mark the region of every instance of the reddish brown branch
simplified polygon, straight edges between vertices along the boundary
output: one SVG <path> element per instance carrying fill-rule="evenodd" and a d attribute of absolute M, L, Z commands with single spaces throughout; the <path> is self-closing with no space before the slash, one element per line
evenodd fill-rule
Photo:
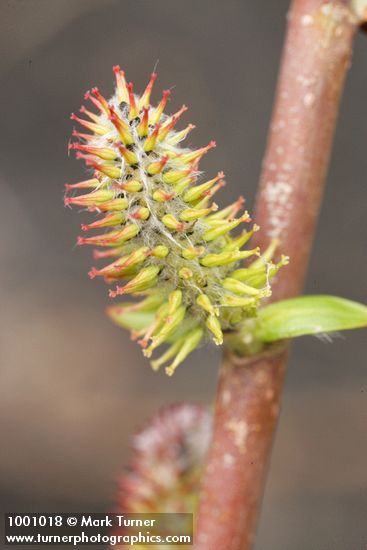
<path fill-rule="evenodd" d="M 261 227 L 257 243 L 264 248 L 273 236 L 281 239 L 281 251 L 291 257 L 291 262 L 274 286 L 272 299 L 286 298 L 300 293 L 302 289 L 323 192 L 325 177 L 344 80 L 351 56 L 353 36 L 358 25 L 357 19 L 343 0 L 335 0 L 327 3 L 322 0 L 294 0 L 290 12 L 276 99 L 260 183 L 255 219 Z M 227 352 L 222 366 L 216 404 L 213 441 L 204 478 L 197 522 L 195 550 L 249 550 L 252 546 L 281 393 L 287 355 L 286 348 L 274 347 L 262 356 L 244 359 L 236 358 Z"/>
<path fill-rule="evenodd" d="M 243 527 L 255 525 L 266 465 L 263 457 L 268 455 L 277 418 L 287 352 L 285 345 L 279 345 L 275 351 L 252 358 L 239 358 L 226 351 L 221 369 L 215 415 L 214 440 L 207 472 L 202 489 L 201 512 L 207 515 L 201 518 L 210 528 L 204 530 L 205 524 L 199 524 L 195 540 L 197 548 L 236 550 L 242 548 L 250 548 L 254 538 L 254 530 Z"/>
<path fill-rule="evenodd" d="M 325 3 L 321 0 L 297 0 L 293 2 L 289 23 L 289 29 L 285 45 L 276 99 L 260 181 L 255 217 L 262 230 L 257 235 L 259 245 L 265 247 L 271 237 L 281 237 L 281 251 L 292 258 L 286 273 L 275 283 L 272 300 L 298 295 L 302 290 L 324 187 L 326 173 L 345 75 L 350 62 L 353 38 L 357 23 L 356 19 L 342 2 Z"/>

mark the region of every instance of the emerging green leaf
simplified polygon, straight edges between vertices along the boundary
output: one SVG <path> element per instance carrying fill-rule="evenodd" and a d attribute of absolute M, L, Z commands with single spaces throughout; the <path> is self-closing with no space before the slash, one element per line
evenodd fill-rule
<path fill-rule="evenodd" d="M 367 307 L 360 303 L 337 297 L 325 295 L 312 295 L 283 300 L 269 305 L 259 310 L 255 333 L 255 337 L 262 342 L 270 342 L 305 335 L 367 327 Z"/>

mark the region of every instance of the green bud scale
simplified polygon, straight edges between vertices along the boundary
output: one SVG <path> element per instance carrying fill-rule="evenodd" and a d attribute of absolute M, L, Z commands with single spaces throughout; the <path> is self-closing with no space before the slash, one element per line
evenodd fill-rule
<path fill-rule="evenodd" d="M 131 294 L 141 300 L 133 305 L 121 303 L 109 307 L 109 314 L 116 321 L 132 312 L 146 312 L 149 323 L 133 333 L 148 358 L 162 344 L 171 344 L 163 356 L 151 362 L 154 369 L 169 361 L 166 371 L 169 375 L 208 336 L 219 346 L 223 340 L 223 331 L 233 329 L 247 317 L 255 315 L 261 299 L 270 295 L 270 279 L 287 260 L 284 256 L 277 265 L 271 264 L 274 242 L 262 257 L 259 249 L 241 249 L 259 228 L 255 225 L 233 237 L 232 230 L 251 221 L 248 212 L 240 214 L 244 201 L 242 197 L 222 210 L 210 199 L 225 183 L 222 171 L 209 181 L 197 183 L 201 176 L 199 160 L 216 145 L 212 140 L 206 147 L 192 150 L 180 144 L 194 127 L 191 123 L 184 130 L 176 131 L 176 125 L 187 108 L 183 107 L 171 117 L 163 113 L 171 91 L 164 91 L 161 101 L 154 108 L 149 102 L 156 76 L 154 72 L 142 96 L 134 95 L 132 83 L 126 84 L 124 73 L 117 65 L 114 69 L 116 80 L 115 93 L 109 101 L 95 87 L 84 96 L 97 108 L 97 113 L 82 107 L 80 111 L 89 118 L 70 117 L 91 132 L 84 133 L 74 130 L 73 135 L 77 140 L 68 146 L 94 171 L 90 179 L 74 184 L 68 184 L 65 204 L 82 206 L 99 215 L 97 220 L 81 226 L 83 230 L 103 230 L 97 234 L 86 237 L 78 237 L 77 244 L 100 247 L 94 251 L 94 258 L 109 258 L 109 263 L 101 268 L 93 267 L 89 273 L 91 278 L 100 276 L 114 287 L 109 291 L 110 298 Z M 249 263 L 241 272 L 239 262 L 246 258 Z M 82 193 L 74 196 L 74 190 Z"/>

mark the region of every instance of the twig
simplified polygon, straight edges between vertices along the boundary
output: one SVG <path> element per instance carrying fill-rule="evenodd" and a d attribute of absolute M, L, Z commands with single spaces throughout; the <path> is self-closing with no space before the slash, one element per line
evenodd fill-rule
<path fill-rule="evenodd" d="M 353 36 L 360 23 L 348 3 L 341 0 L 326 2 L 322 0 L 294 0 L 291 7 L 275 104 L 259 188 L 255 219 L 261 227 L 256 244 L 265 247 L 273 236 L 281 239 L 281 251 L 291 257 L 291 262 L 273 286 L 273 300 L 298 295 L 302 290 L 322 196 L 340 98 L 351 55 Z M 195 536 L 195 550 L 249 550 L 253 545 L 258 514 L 278 411 L 287 356 L 287 345 L 279 345 L 268 349 L 264 354 L 249 358 L 239 358 L 226 351 L 222 365 L 216 403 L 213 439 L 203 483 Z"/>

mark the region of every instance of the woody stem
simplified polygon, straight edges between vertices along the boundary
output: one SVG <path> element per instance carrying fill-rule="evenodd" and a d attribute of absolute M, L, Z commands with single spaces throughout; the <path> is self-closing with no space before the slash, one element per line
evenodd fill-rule
<path fill-rule="evenodd" d="M 255 219 L 262 229 L 256 236 L 256 245 L 266 246 L 271 238 L 278 237 L 281 241 L 281 251 L 291 257 L 291 263 L 274 283 L 272 301 L 298 295 L 302 290 L 324 187 L 326 173 L 340 100 L 351 55 L 353 38 L 360 22 L 348 2 L 341 0 L 292 0 L 275 102 L 258 193 Z M 258 517 L 280 401 L 288 353 L 286 344 L 279 344 L 254 357 L 237 357 L 227 349 L 224 354 L 216 400 L 213 438 L 202 486 L 194 546 L 195 550 L 249 550 L 253 547 Z"/>

